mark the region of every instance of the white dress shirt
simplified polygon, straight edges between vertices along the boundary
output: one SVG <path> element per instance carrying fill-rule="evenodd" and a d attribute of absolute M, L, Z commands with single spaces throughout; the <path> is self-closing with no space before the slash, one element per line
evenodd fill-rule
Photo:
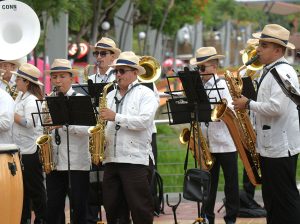
<path fill-rule="evenodd" d="M 0 90 L 0 144 L 6 144 L 13 143 L 12 136 L 12 127 L 14 120 L 14 111 L 15 103 L 10 95 L 5 91 L 1 89 Z"/>
<path fill-rule="evenodd" d="M 106 72 L 105 74 L 99 74 L 101 73 L 94 74 L 90 76 L 89 75 L 89 79 L 93 81 L 93 83 L 109 83 L 114 81 L 115 79 L 115 73 L 113 68 L 111 66 Z"/>
<path fill-rule="evenodd" d="M 290 100 L 285 94 L 269 70 L 261 84 L 258 91 L 257 102 L 253 101 L 250 102 L 250 110 L 253 110 L 256 114 L 257 150 L 263 156 L 273 158 L 286 157 L 290 155 L 294 155 L 300 152 L 300 142 L 299 121 L 298 112 L 295 103 Z M 298 90 L 299 86 L 297 74 L 291 65 L 284 64 L 276 65 L 276 70 L 283 79 L 288 79 Z M 288 61 L 283 57 L 266 67 L 269 68 L 278 61 Z"/>
<path fill-rule="evenodd" d="M 35 115 L 35 123 L 36 127 L 34 127 L 34 122 L 32 118 L 32 113 L 37 112 L 37 107 L 36 103 L 37 97 L 33 95 L 28 92 L 23 94 L 19 94 L 16 100 L 15 113 L 16 113 L 26 120 L 26 126 L 19 125 L 15 121 L 13 124 L 13 140 L 15 144 L 19 146 L 21 154 L 32 154 L 36 152 L 37 148 L 36 141 L 38 137 L 42 134 L 42 130 L 39 119 L 39 115 Z"/>
<path fill-rule="evenodd" d="M 125 163 L 149 165 L 149 155 L 154 162 L 151 144 L 151 139 L 153 131 L 153 122 L 155 114 L 159 104 L 153 91 L 147 87 L 140 84 L 139 85 L 137 80 L 129 85 L 127 93 L 119 105 L 118 110 L 116 114 L 115 121 L 108 121 L 106 129 L 106 146 L 104 163 L 108 163 L 112 162 L 119 163 Z M 116 112 L 116 103 L 115 96 L 120 100 L 122 99 L 117 89 L 116 89 L 108 93 L 107 98 L 107 107 Z M 116 130 L 117 125 L 120 127 Z"/>
<path fill-rule="evenodd" d="M 209 142 L 209 146 L 210 152 L 215 153 L 233 152 L 236 151 L 236 148 L 233 141 L 229 131 L 226 125 L 223 121 L 218 122 L 210 122 L 208 127 L 205 126 L 205 123 L 201 123 L 201 128 L 204 135 Z M 219 96 L 217 90 L 208 90 L 206 91 L 209 98 L 215 102 L 219 102 L 220 100 L 224 98 L 227 100 L 227 106 L 232 109 L 233 108 L 232 103 L 232 99 L 230 94 L 225 80 L 218 77 L 218 75 L 215 75 L 215 79 L 219 80 L 216 85 L 213 77 L 209 79 L 209 81 L 204 84 L 204 88 L 216 88 L 216 86 L 221 89 L 219 91 L 221 98 Z M 214 107 L 214 105 L 211 106 Z"/>
<path fill-rule="evenodd" d="M 70 125 L 68 129 L 69 129 L 69 139 L 70 161 L 70 170 L 90 170 L 91 162 L 88 144 L 89 141 L 88 126 L 78 126 Z M 64 125 L 63 128 L 59 128 L 58 131 L 61 141 L 60 145 L 56 145 L 55 140 L 55 130 L 52 131 L 52 140 L 54 151 L 53 155 L 54 161 L 57 170 L 68 170 L 67 144 L 67 129 Z M 65 95 L 70 96 L 73 94 L 74 91 L 71 87 Z M 76 94 L 77 97 L 83 94 Z"/>

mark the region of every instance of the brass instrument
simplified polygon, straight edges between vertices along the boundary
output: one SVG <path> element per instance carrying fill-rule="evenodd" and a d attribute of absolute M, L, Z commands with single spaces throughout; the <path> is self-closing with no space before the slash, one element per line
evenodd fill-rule
<path fill-rule="evenodd" d="M 1 69 L 0 70 L 0 81 L 4 83 L 6 86 L 6 92 L 8 92 L 14 100 L 15 100 L 18 95 L 18 92 L 16 84 L 11 87 L 7 81 L 3 79 L 3 73 L 6 71 Z"/>
<path fill-rule="evenodd" d="M 44 172 L 48 174 L 55 169 L 55 165 L 53 161 L 53 150 L 52 137 L 50 133 L 48 126 L 44 126 L 43 129 L 43 135 L 39 137 L 36 141 L 37 146 L 38 144 L 39 150 L 39 154 L 40 160 L 42 164 Z M 42 106 L 42 112 L 45 113 L 43 117 L 43 119 L 44 123 L 48 123 L 51 118 L 48 107 L 47 102 L 44 102 Z M 57 90 L 54 86 L 53 92 L 50 93 L 49 96 L 55 96 L 57 91 L 55 90 Z"/>
<path fill-rule="evenodd" d="M 260 63 L 258 59 L 259 59 L 258 54 L 257 56 L 256 46 L 254 45 L 249 45 L 244 51 L 243 55 L 242 56 L 242 60 L 244 65 L 239 68 L 238 71 L 238 75 L 240 72 L 240 71 L 246 68 L 246 74 L 244 74 L 252 79 L 252 80 L 258 77 L 257 71 L 262 69 L 263 68 L 263 64 Z"/>
<path fill-rule="evenodd" d="M 160 77 L 161 73 L 161 67 L 158 61 L 154 58 L 150 56 L 143 56 L 141 57 L 140 58 L 139 65 L 143 67 L 146 71 L 146 73 L 138 76 L 139 77 L 137 77 L 140 82 L 145 82 L 147 83 L 154 82 Z"/>
<path fill-rule="evenodd" d="M 199 167 L 200 167 L 204 170 L 209 170 L 212 168 L 215 161 L 214 157 L 212 156 L 210 152 L 209 147 L 200 127 L 199 131 L 195 122 L 193 122 L 192 127 L 191 126 L 192 130 L 191 132 L 188 128 L 184 128 L 181 133 L 179 137 L 179 139 L 182 144 L 187 144 L 189 141 L 189 148 L 198 162 Z M 199 154 L 198 145 L 199 145 L 198 141 L 200 138 L 200 157 Z M 195 135 L 196 139 L 194 141 L 194 137 Z M 201 160 L 201 164 L 200 166 L 200 162 Z M 194 129 L 194 134 L 193 132 Z"/>
<path fill-rule="evenodd" d="M 105 133 L 106 121 L 99 118 L 98 118 L 96 126 L 88 128 L 88 133 L 90 134 L 89 143 L 89 150 L 91 154 L 92 163 L 96 165 L 98 165 L 104 160 L 105 140 Z M 104 86 L 101 97 L 99 97 L 99 113 L 100 115 L 100 110 L 104 108 L 107 108 L 107 100 L 106 98 L 109 87 L 110 87 L 115 84 L 115 80 L 114 82 L 108 84 Z"/>
<path fill-rule="evenodd" d="M 89 64 L 85 66 L 83 74 L 84 78 L 83 76 L 84 80 L 82 80 L 86 83 L 88 82 L 90 69 L 92 68 L 93 70 L 93 74 L 95 69 L 96 64 Z"/>
<path fill-rule="evenodd" d="M 248 113 L 248 110 L 244 109 L 239 109 L 235 110 L 236 116 L 234 114 L 227 106 L 227 101 L 223 100 L 221 105 L 217 105 L 212 112 L 212 120 L 223 120 L 227 126 L 230 132 L 240 156 L 242 160 L 250 180 L 253 185 L 257 185 L 261 183 L 261 171 L 259 157 L 258 152 L 257 154 L 255 145 L 256 141 L 256 134 L 251 123 Z M 235 77 L 227 70 L 225 74 L 225 79 L 230 93 L 233 98 L 240 98 L 243 86 L 243 82 L 239 74 Z M 235 121 L 229 121 L 230 119 Z"/>

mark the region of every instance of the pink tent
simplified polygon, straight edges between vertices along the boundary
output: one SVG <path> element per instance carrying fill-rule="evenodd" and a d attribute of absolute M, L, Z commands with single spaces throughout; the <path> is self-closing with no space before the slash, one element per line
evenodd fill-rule
<path fill-rule="evenodd" d="M 50 76 L 45 76 L 45 84 L 44 82 L 45 89 L 45 93 L 47 93 L 47 94 L 51 92 Z M 43 76 L 44 74 L 44 69 L 43 71 L 44 65 L 44 61 L 42 59 L 38 58 L 37 60 L 37 64 L 36 66 L 41 72 Z M 50 69 L 50 65 L 47 63 L 46 64 L 46 70 L 49 70 Z M 29 61 L 27 62 L 34 65 L 34 59 L 33 59 Z M 43 77 L 42 75 L 39 79 L 43 84 Z"/>

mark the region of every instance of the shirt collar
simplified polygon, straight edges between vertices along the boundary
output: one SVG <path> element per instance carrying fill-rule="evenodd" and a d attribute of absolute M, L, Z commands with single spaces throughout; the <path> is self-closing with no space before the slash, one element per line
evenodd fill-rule
<path fill-rule="evenodd" d="M 71 96 L 72 95 L 74 91 L 72 87 L 72 85 L 68 91 L 67 90 L 66 96 Z"/>
<path fill-rule="evenodd" d="M 287 60 L 283 57 L 280 58 L 272 63 L 264 67 L 264 69 L 269 69 L 270 68 L 276 63 L 280 61 L 287 62 Z"/>
<path fill-rule="evenodd" d="M 220 79 L 218 78 L 220 77 L 216 74 L 215 74 L 203 85 L 214 86 L 215 84 L 215 80 Z M 215 79 L 214 78 L 215 76 Z"/>

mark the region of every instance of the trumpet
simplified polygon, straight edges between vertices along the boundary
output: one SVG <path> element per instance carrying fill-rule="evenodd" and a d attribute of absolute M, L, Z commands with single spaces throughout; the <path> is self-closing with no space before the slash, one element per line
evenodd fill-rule
<path fill-rule="evenodd" d="M 98 62 L 95 64 L 89 64 L 85 66 L 83 74 L 84 82 L 87 83 L 89 78 L 89 73 L 91 69 L 93 69 L 93 73 L 98 73 L 98 68 L 99 70 L 98 66 Z"/>

